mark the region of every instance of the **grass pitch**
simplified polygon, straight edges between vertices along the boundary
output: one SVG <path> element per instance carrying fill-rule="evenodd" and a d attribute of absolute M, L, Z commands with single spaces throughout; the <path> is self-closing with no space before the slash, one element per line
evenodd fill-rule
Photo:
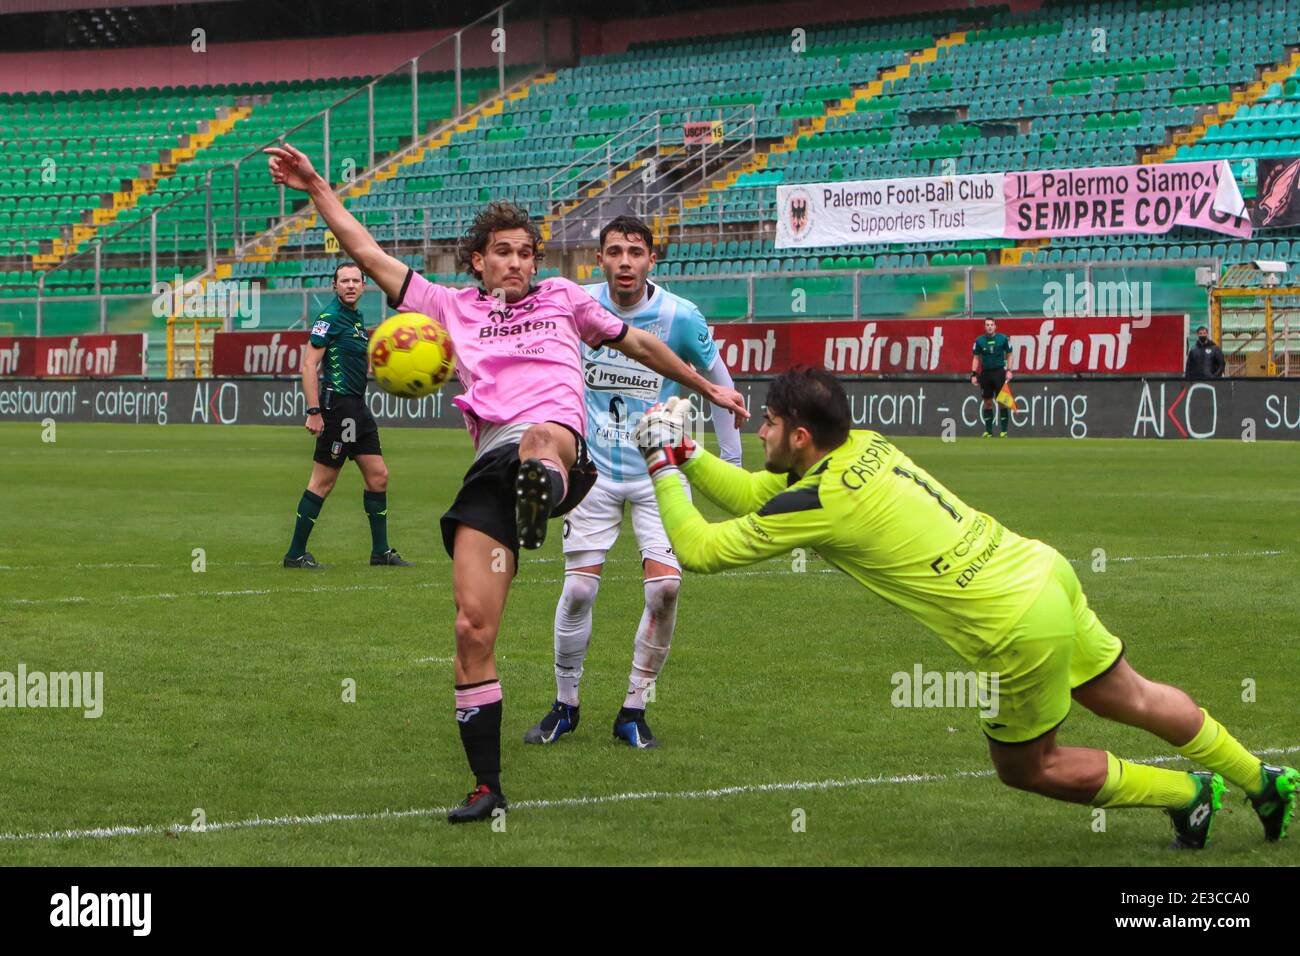
<path fill-rule="evenodd" d="M 505 693 L 504 786 L 513 806 L 504 829 L 447 826 L 440 810 L 460 800 L 471 785 L 452 714 L 450 568 L 436 526 L 472 456 L 462 432 L 386 428 L 391 541 L 416 569 L 371 568 L 359 473 L 349 464 L 323 511 L 309 547 L 329 568 L 314 575 L 279 567 L 310 466 L 311 439 L 300 428 L 59 425 L 56 443 L 42 443 L 40 425 L 0 424 L 0 671 L 103 671 L 103 716 L 92 720 L 73 710 L 0 709 L 0 864 L 1058 864 L 1300 864 L 1300 838 L 1267 847 L 1241 794 L 1231 794 L 1206 854 L 1169 854 L 1169 824 L 1158 811 L 1110 811 L 1099 833 L 1090 810 L 1008 790 L 994 779 L 973 710 L 892 708 L 892 673 L 967 668 L 939 639 L 813 557 L 800 573 L 786 557 L 731 576 L 686 576 L 674 646 L 648 717 L 664 748 L 636 753 L 612 740 L 609 727 L 622 698 L 643 594 L 630 526 L 612 555 L 598 601 L 579 732 L 550 747 L 524 747 L 521 736 L 553 700 L 551 625 L 561 577 L 559 534 L 523 561 L 497 647 Z M 1254 750 L 1270 749 L 1276 762 L 1299 761 L 1300 553 L 1296 499 L 1300 446 L 1284 443 L 1012 440 L 900 439 L 903 448 L 967 501 L 1022 533 L 1048 541 L 1074 561 L 1092 604 L 1145 674 L 1183 686 Z M 1187 767 L 1159 740 L 1075 709 L 1058 739 Z M 757 468 L 762 452 L 747 434 L 746 461 Z M 355 702 L 344 702 L 345 681 L 355 681 Z"/>

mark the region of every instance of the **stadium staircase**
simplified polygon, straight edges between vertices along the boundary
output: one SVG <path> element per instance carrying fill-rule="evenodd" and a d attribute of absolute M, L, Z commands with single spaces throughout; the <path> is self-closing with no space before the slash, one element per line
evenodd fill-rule
<path fill-rule="evenodd" d="M 349 206 L 362 197 L 370 195 L 375 188 L 414 168 L 450 145 L 454 135 L 468 133 L 478 128 L 485 119 L 502 114 L 508 105 L 526 99 L 533 91 L 554 81 L 555 73 L 535 74 L 517 83 L 506 91 L 474 107 L 372 168 L 339 193 L 340 199 Z M 271 263 L 282 249 L 309 229 L 324 228 L 312 205 L 307 204 L 297 213 L 235 251 L 235 258 L 250 263 Z M 225 262 L 217 265 L 212 275 L 200 274 L 200 280 L 230 278 L 234 272 L 233 263 Z"/>
<path fill-rule="evenodd" d="M 1261 78 L 1245 88 L 1233 91 L 1230 100 L 1214 104 L 1214 108 L 1194 124 L 1190 130 L 1174 134 L 1171 143 L 1147 153 L 1142 159 L 1143 163 L 1162 163 L 1174 160 L 1182 147 L 1192 145 L 1200 141 L 1213 129 L 1220 129 L 1235 118 L 1244 108 L 1248 108 L 1260 101 L 1279 83 L 1292 77 L 1300 63 L 1300 50 L 1292 50 L 1286 62 L 1263 71 Z"/>
<path fill-rule="evenodd" d="M 809 118 L 807 124 L 772 144 L 738 169 L 686 199 L 683 205 L 686 210 L 695 210 L 704 207 L 716 193 L 732 188 L 744 177 L 752 177 L 766 168 L 772 156 L 795 150 L 801 142 L 822 134 L 831 120 L 857 113 L 883 94 L 885 84 L 909 76 L 914 67 L 934 62 L 940 49 L 965 43 L 965 31 L 957 31 L 939 39 L 932 45 L 914 54 L 909 54 L 903 63 L 886 69 L 878 78 L 860 86 L 854 87 L 849 95 L 825 105 L 823 115 Z M 679 224 L 670 217 L 663 224 L 664 228 Z"/>
<path fill-rule="evenodd" d="M 70 239 L 56 238 L 52 240 L 51 252 L 32 256 L 33 266 L 53 269 L 77 254 L 95 237 L 106 234 L 124 212 L 135 207 L 144 196 L 152 193 L 161 180 L 174 174 L 180 165 L 211 145 L 216 138 L 231 130 L 238 122 L 251 114 L 249 106 L 218 109 L 218 116 L 204 124 L 205 128 L 195 133 L 182 136 L 182 141 L 176 148 L 164 151 L 157 162 L 149 164 L 145 175 L 130 180 L 126 188 L 111 195 L 107 206 L 91 210 L 91 225 L 74 225 Z"/>

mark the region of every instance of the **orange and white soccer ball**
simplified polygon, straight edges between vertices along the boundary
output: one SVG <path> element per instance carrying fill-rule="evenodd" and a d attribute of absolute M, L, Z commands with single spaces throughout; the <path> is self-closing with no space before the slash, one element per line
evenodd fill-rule
<path fill-rule="evenodd" d="M 395 315 L 381 323 L 369 337 L 368 351 L 376 382 L 386 392 L 402 397 L 417 398 L 434 393 L 443 386 L 453 373 L 455 362 L 451 339 L 444 326 L 424 314 L 408 312 Z"/>

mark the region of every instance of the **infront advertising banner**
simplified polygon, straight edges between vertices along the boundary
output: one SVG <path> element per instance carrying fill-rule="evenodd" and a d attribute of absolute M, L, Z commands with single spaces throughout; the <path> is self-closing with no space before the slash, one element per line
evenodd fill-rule
<path fill-rule="evenodd" d="M 711 326 L 715 342 L 732 375 L 773 374 L 796 363 L 819 365 L 843 375 L 946 375 L 970 373 L 974 340 L 984 332 L 982 319 L 900 319 L 896 320 L 727 323 Z M 1009 363 L 1016 373 L 1124 375 L 1179 374 L 1184 370 L 1186 323 L 1184 315 L 1153 315 L 1145 317 L 1048 318 L 999 318 L 998 331 L 1009 336 L 1013 352 Z"/>
<path fill-rule="evenodd" d="M 720 353 L 733 376 L 772 374 L 795 363 L 821 365 L 842 375 L 968 374 L 974 340 L 983 333 L 983 319 L 944 319 L 722 323 L 710 327 Z M 999 318 L 998 330 L 1010 336 L 1012 348 L 1011 367 L 1018 372 L 1115 375 L 1180 374 L 1185 365 L 1186 318 L 1180 314 L 1118 317 Z M 213 373 L 217 377 L 267 375 L 296 378 L 300 373 L 302 355 L 309 337 L 307 332 L 219 332 L 214 336 Z"/>
<path fill-rule="evenodd" d="M 35 377 L 36 373 L 35 358 L 37 337 L 0 337 L 0 378 L 9 377 Z"/>
<path fill-rule="evenodd" d="M 776 248 L 794 248 L 902 242 L 946 242 L 978 239 L 1166 233 L 1175 226 L 1191 226 L 1239 237 L 1250 237 L 1253 225 L 1227 161 L 1200 162 L 925 177 L 903 179 L 778 185 Z"/>
<path fill-rule="evenodd" d="M 1177 379 L 1116 378 L 1083 380 L 1019 376 L 1014 380 L 1015 408 L 1011 415 L 1016 434 L 1030 437 L 1204 439 L 1300 440 L 1300 380 L 1227 380 L 1188 382 Z M 120 422 L 150 425 L 201 425 L 270 424 L 296 426 L 284 438 L 310 449 L 313 439 L 304 429 L 306 402 L 299 383 L 263 379 L 94 382 L 56 382 L 30 379 L 0 383 L 0 422 Z M 844 381 L 855 427 L 879 429 L 888 435 L 977 437 L 983 430 L 980 393 L 967 382 L 913 379 Z M 405 426 L 464 428 L 461 416 L 450 400 L 462 391 L 454 380 L 438 393 L 419 400 L 402 399 L 370 389 L 365 401 L 382 427 Z M 756 419 L 762 412 L 770 380 L 740 379 L 735 382 Z M 757 428 L 753 420 L 744 431 Z"/>
<path fill-rule="evenodd" d="M 71 336 L 15 337 L 0 338 L 0 378 L 17 377 L 87 377 L 100 378 L 144 375 L 147 346 L 147 334 L 139 333 Z"/>
<path fill-rule="evenodd" d="M 239 376 L 260 375 L 293 376 L 300 374 L 302 355 L 309 342 L 309 333 L 305 331 L 278 331 L 274 332 L 216 332 L 213 339 L 212 369 L 215 376 Z"/>

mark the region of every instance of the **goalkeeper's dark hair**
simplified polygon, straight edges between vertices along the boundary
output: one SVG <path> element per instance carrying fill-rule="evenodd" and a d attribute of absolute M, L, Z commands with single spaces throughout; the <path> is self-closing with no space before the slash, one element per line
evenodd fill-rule
<path fill-rule="evenodd" d="M 498 200 L 489 203 L 478 212 L 468 229 L 458 240 L 456 249 L 458 266 L 478 280 L 483 274 L 472 266 L 472 253 L 485 253 L 493 233 L 504 230 L 519 229 L 525 230 L 532 239 L 535 262 L 540 263 L 543 257 L 541 232 L 524 208 L 510 201 Z"/>
<path fill-rule="evenodd" d="M 602 228 L 599 234 L 599 247 L 603 251 L 607 236 L 613 232 L 618 232 L 628 237 L 638 237 L 642 239 L 650 252 L 654 253 L 654 244 L 652 232 L 646 223 L 639 218 L 629 215 L 620 215 L 609 222 Z"/>
<path fill-rule="evenodd" d="M 784 420 L 787 434 L 799 427 L 807 428 L 817 448 L 828 450 L 836 448 L 848 439 L 852 421 L 848 400 L 845 391 L 835 376 L 825 369 L 806 365 L 795 365 L 776 378 L 769 390 L 766 403 L 770 411 Z"/>

